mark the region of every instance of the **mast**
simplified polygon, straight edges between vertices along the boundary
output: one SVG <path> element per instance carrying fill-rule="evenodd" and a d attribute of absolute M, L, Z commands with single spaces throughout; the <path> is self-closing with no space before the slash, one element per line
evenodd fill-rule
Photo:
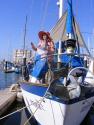
<path fill-rule="evenodd" d="M 77 50 L 79 54 L 80 52 L 79 47 L 79 43 L 76 41 L 78 41 L 76 37 L 77 37 L 76 34 L 76 30 L 74 18 L 72 10 L 72 0 L 67 0 L 67 4 L 68 2 L 67 7 L 67 13 L 66 26 L 66 37 L 67 35 L 66 44 L 66 52 L 69 53 L 74 53 L 76 49 L 76 52 Z"/>
<path fill-rule="evenodd" d="M 27 14 L 26 16 L 25 22 L 24 33 L 24 47 L 23 45 L 24 57 L 25 55 L 25 51 L 26 47 L 25 49 L 26 45 L 26 37 L 27 25 Z"/>
<path fill-rule="evenodd" d="M 59 0 L 57 3 L 57 4 L 59 8 L 59 20 L 62 16 L 63 12 L 63 0 Z M 63 42 L 59 41 L 59 42 L 58 55 L 58 62 L 60 63 L 61 62 L 60 57 L 60 56 L 59 53 L 60 54 L 62 49 L 61 48 L 61 43 Z"/>
<path fill-rule="evenodd" d="M 24 35 L 24 40 L 23 53 L 23 65 L 26 65 L 26 50 L 25 52 L 26 46 L 26 37 L 27 25 L 27 14 L 25 20 Z"/>
<path fill-rule="evenodd" d="M 57 3 L 57 4 L 59 8 L 59 19 L 60 19 L 63 13 L 63 0 L 59 0 Z"/>

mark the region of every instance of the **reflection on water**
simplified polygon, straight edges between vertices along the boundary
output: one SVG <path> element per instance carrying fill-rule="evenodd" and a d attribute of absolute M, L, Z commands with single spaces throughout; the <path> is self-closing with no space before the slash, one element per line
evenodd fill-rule
<path fill-rule="evenodd" d="M 17 83 L 17 82 L 19 78 L 19 74 L 15 74 L 15 72 L 13 73 L 5 73 L 2 71 L 0 71 L 0 89 L 2 89 L 10 86 L 11 84 L 16 83 Z"/>

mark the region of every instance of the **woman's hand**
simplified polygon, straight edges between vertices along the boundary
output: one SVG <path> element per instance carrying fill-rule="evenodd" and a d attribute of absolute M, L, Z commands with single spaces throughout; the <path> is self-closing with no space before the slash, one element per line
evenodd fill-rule
<path fill-rule="evenodd" d="M 32 47 L 34 45 L 32 41 L 31 44 Z"/>
<path fill-rule="evenodd" d="M 36 51 L 37 51 L 37 49 L 33 43 L 32 41 L 31 43 L 32 49 Z"/>

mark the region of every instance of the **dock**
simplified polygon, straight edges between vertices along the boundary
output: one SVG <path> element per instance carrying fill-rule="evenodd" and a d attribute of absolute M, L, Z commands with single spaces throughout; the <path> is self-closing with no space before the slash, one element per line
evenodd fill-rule
<path fill-rule="evenodd" d="M 0 90 L 0 115 L 1 115 L 8 109 L 11 104 L 15 101 L 17 94 L 18 93 L 9 91 L 9 88 L 7 88 L 3 90 Z"/>

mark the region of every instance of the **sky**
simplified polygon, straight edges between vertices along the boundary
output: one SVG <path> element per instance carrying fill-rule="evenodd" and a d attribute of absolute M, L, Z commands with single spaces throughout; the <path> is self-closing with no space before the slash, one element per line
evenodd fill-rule
<path fill-rule="evenodd" d="M 23 49 L 24 33 L 24 29 L 26 14 L 27 16 L 27 23 L 26 42 L 26 47 L 27 49 L 31 49 L 31 44 L 30 46 L 31 41 L 35 43 L 36 46 L 38 42 L 38 33 L 40 30 L 49 31 L 51 30 L 58 20 L 59 13 L 59 9 L 56 3 L 57 3 L 58 0 L 0 0 L 0 60 L 5 59 L 11 60 L 13 58 L 13 54 L 16 48 L 17 49 Z M 94 36 L 94 0 L 72 0 L 73 2 L 73 8 L 74 14 L 83 36 L 87 45 L 91 48 L 93 48 L 94 46 L 93 42 Z M 67 0 L 64 0 L 63 11 L 65 11 L 67 7 Z"/>

